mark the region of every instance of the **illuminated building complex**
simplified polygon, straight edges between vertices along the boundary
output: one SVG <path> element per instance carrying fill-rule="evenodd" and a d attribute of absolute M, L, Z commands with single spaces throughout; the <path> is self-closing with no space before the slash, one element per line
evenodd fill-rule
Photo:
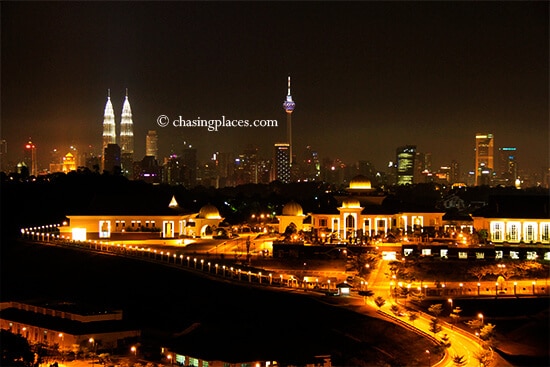
<path fill-rule="evenodd" d="M 283 104 L 283 108 L 285 109 L 287 116 L 287 140 L 289 148 L 290 162 L 291 167 L 293 162 L 292 145 L 292 132 L 291 119 L 291 115 L 295 107 L 295 103 L 292 99 L 290 88 L 290 75 L 288 78 L 288 90 L 287 94 L 286 99 Z"/>
<path fill-rule="evenodd" d="M 108 90 L 108 97 L 107 102 L 105 107 L 103 125 L 103 132 L 102 149 L 101 153 L 102 157 L 102 170 L 106 169 L 105 168 L 105 150 L 109 144 L 116 144 L 116 138 L 115 119 L 114 112 L 110 97 L 110 90 Z"/>
<path fill-rule="evenodd" d="M 121 121 L 120 137 L 121 159 L 121 164 L 122 174 L 129 177 L 133 177 L 133 164 L 134 144 L 133 125 L 131 107 L 128 98 L 128 93 L 126 89 L 126 95 L 122 110 Z"/>
<path fill-rule="evenodd" d="M 485 133 L 476 133 L 475 160 L 475 186 L 484 185 L 489 185 L 490 183 L 492 171 L 494 170 L 494 143 L 493 134 Z"/>

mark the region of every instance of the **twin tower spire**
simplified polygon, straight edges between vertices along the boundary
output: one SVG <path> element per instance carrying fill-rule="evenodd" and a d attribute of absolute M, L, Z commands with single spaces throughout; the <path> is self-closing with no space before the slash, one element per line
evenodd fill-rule
<path fill-rule="evenodd" d="M 130 104 L 128 98 L 128 89 L 126 89 L 126 94 L 122 109 L 120 125 L 120 142 L 121 154 L 133 155 L 134 151 L 134 140 L 132 114 Z M 110 96 L 110 89 L 108 89 L 108 95 L 107 102 L 105 107 L 103 125 L 102 155 L 103 155 L 106 147 L 110 144 L 116 144 L 116 130 L 114 110 L 112 104 Z"/>

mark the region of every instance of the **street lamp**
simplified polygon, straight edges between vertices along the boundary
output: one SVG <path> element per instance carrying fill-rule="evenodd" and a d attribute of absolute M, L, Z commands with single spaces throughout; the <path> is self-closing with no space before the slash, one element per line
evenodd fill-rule
<path fill-rule="evenodd" d="M 497 281 L 495 284 L 495 296 L 499 297 L 498 296 L 498 285 L 499 285 Z"/>
<path fill-rule="evenodd" d="M 170 362 L 170 365 L 172 365 L 172 356 L 170 353 L 167 357 Z"/>
<path fill-rule="evenodd" d="M 532 283 L 532 294 L 535 295 L 535 287 L 536 283 L 534 280 Z"/>
<path fill-rule="evenodd" d="M 451 314 L 453 311 L 453 302 L 452 298 L 449 298 L 448 301 L 449 304 L 450 302 Z"/>
<path fill-rule="evenodd" d="M 481 324 L 483 327 L 484 323 L 484 315 L 481 313 L 479 313 L 478 316 L 479 319 L 481 319 Z"/>
<path fill-rule="evenodd" d="M 204 269 L 204 259 L 202 259 L 200 260 L 201 264 L 201 271 L 205 270 Z"/>
<path fill-rule="evenodd" d="M 514 295 L 516 295 L 517 282 L 514 282 Z"/>
<path fill-rule="evenodd" d="M 133 353 L 136 358 L 137 356 L 137 348 L 134 346 L 131 347 L 131 352 Z"/>
<path fill-rule="evenodd" d="M 428 367 L 431 367 L 431 355 L 429 350 L 427 350 L 425 351 L 428 356 Z"/>
<path fill-rule="evenodd" d="M 480 293 L 480 287 L 481 285 L 478 281 L 477 286 L 477 294 L 479 297 Z"/>

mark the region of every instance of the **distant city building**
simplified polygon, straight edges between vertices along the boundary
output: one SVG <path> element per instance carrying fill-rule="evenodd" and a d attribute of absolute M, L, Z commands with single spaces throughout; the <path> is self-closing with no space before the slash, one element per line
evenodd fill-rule
<path fill-rule="evenodd" d="M 286 99 L 283 104 L 283 107 L 287 115 L 287 138 L 290 161 L 289 162 L 289 166 L 291 167 L 294 161 L 293 153 L 292 148 L 292 124 L 291 115 L 295 108 L 295 103 L 292 99 L 290 86 L 291 80 L 290 82 L 290 75 L 288 78 L 288 89 Z"/>
<path fill-rule="evenodd" d="M 134 162 L 134 166 L 133 170 L 134 174 L 134 179 L 144 181 L 148 183 L 155 184 L 161 183 L 162 179 L 161 172 L 161 168 L 158 164 L 158 161 L 152 156 L 145 156 L 142 161 Z"/>
<path fill-rule="evenodd" d="M 194 188 L 197 184 L 197 170 L 198 166 L 197 155 L 197 149 L 190 147 L 183 149 L 181 160 L 182 167 L 181 168 L 181 177 L 183 186 L 187 188 Z"/>
<path fill-rule="evenodd" d="M 106 149 L 109 144 L 116 144 L 116 131 L 114 110 L 112 104 L 110 97 L 110 90 L 108 90 L 108 98 L 105 107 L 104 113 L 102 141 L 102 147 L 101 151 L 102 157 L 102 164 L 101 169 L 105 171 L 105 160 L 104 153 Z"/>
<path fill-rule="evenodd" d="M 289 183 L 291 178 L 290 173 L 290 153 L 290 145 L 287 143 L 277 143 L 274 145 L 275 149 L 275 180 L 278 180 L 284 183 Z"/>
<path fill-rule="evenodd" d="M 426 153 L 416 152 L 415 160 L 414 165 L 414 173 L 413 182 L 418 183 L 427 182 L 427 178 L 426 178 L 428 174 L 432 173 L 432 164 L 431 160 L 432 156 L 431 153 Z"/>
<path fill-rule="evenodd" d="M 2 139 L 0 141 L 0 172 L 5 172 L 6 170 L 6 164 L 7 148 L 7 144 L 6 140 Z"/>
<path fill-rule="evenodd" d="M 450 182 L 451 184 L 458 183 L 462 182 L 460 172 L 460 165 L 457 161 L 453 160 L 452 162 L 451 160 L 450 171 Z"/>
<path fill-rule="evenodd" d="M 121 169 L 124 176 L 132 178 L 133 177 L 134 143 L 133 124 L 131 107 L 128 98 L 128 92 L 126 89 L 126 95 L 122 110 L 121 119 L 120 139 L 121 157 Z"/>
<path fill-rule="evenodd" d="M 416 155 L 416 146 L 412 145 L 408 145 L 406 146 L 398 147 L 396 151 L 396 167 L 397 183 L 398 185 L 413 184 L 414 182 L 415 165 Z"/>
<path fill-rule="evenodd" d="M 153 156 L 157 161 L 158 157 L 158 136 L 156 131 L 154 130 L 149 130 L 147 135 L 146 138 L 146 156 Z"/>
<path fill-rule="evenodd" d="M 23 161 L 28 168 L 29 170 L 29 174 L 32 176 L 37 176 L 38 174 L 37 162 L 36 151 L 36 145 L 29 140 L 25 146 L 24 155 L 24 159 Z"/>
<path fill-rule="evenodd" d="M 104 159 L 104 170 L 112 174 L 116 174 L 117 175 L 121 173 L 121 151 L 120 147 L 116 144 L 108 144 L 103 153 Z"/>
<path fill-rule="evenodd" d="M 77 170 L 77 166 L 75 156 L 70 152 L 68 152 L 62 159 L 62 163 L 50 163 L 50 167 L 49 168 L 50 173 L 60 172 L 67 173 L 71 171 L 75 171 Z"/>
<path fill-rule="evenodd" d="M 517 149 L 514 147 L 503 147 L 498 149 L 498 178 L 501 184 L 505 184 L 507 185 L 514 184 L 515 179 L 518 178 L 517 155 Z"/>
<path fill-rule="evenodd" d="M 487 133 L 476 133 L 475 158 L 475 186 L 486 185 L 491 185 L 491 177 L 494 170 L 494 143 L 493 134 Z"/>

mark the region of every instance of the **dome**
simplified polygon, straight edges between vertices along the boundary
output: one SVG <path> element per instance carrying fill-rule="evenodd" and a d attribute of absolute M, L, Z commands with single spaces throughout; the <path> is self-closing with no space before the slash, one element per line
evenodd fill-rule
<path fill-rule="evenodd" d="M 294 201 L 291 201 L 284 205 L 284 206 L 282 210 L 282 214 L 286 216 L 299 216 L 303 215 L 303 210 L 301 206 L 302 205 L 300 205 Z"/>
<path fill-rule="evenodd" d="M 371 189 L 371 182 L 366 177 L 362 175 L 358 175 L 353 178 L 350 182 L 349 188 L 352 189 Z"/>
<path fill-rule="evenodd" d="M 210 204 L 207 204 L 200 209 L 198 216 L 199 218 L 212 219 L 221 219 L 218 209 L 214 206 Z"/>
<path fill-rule="evenodd" d="M 342 207 L 345 208 L 360 208 L 360 203 L 358 200 L 350 198 L 346 198 L 342 203 Z"/>

